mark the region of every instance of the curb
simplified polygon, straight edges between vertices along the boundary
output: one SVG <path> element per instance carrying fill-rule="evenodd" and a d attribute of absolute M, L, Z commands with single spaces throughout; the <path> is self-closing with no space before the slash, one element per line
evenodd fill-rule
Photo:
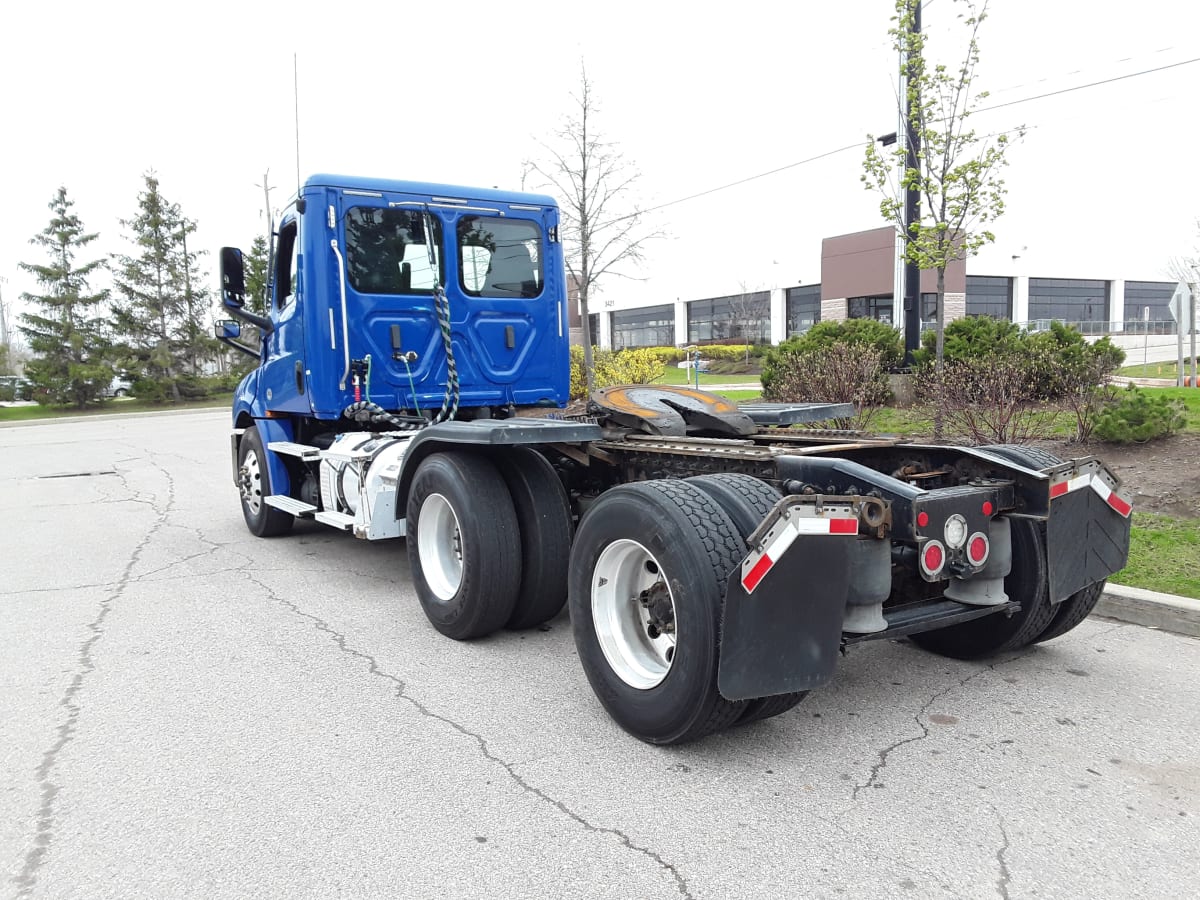
<path fill-rule="evenodd" d="M 1094 615 L 1188 636 L 1200 638 L 1200 600 L 1108 583 L 1092 614 Z"/>

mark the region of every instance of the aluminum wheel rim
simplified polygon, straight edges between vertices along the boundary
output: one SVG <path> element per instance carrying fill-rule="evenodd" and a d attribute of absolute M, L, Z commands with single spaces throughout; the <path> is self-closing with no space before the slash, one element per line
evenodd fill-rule
<path fill-rule="evenodd" d="M 440 601 L 449 601 L 457 594 L 462 581 L 463 566 L 461 530 L 455 511 L 444 495 L 434 493 L 427 496 L 421 507 L 417 531 L 418 551 L 425 582 Z"/>
<path fill-rule="evenodd" d="M 241 492 L 243 501 L 252 515 L 257 516 L 262 508 L 261 470 L 256 450 L 250 448 L 243 462 Z"/>
<path fill-rule="evenodd" d="M 675 611 L 674 601 L 657 560 L 644 546 L 634 540 L 622 539 L 609 544 L 600 555 L 593 570 L 591 585 L 591 608 L 594 626 L 601 649 L 611 669 L 624 682 L 635 689 L 646 690 L 659 686 L 666 677 L 673 663 L 677 635 L 664 633 L 654 637 L 650 636 L 651 617 L 638 598 L 642 593 L 662 581 L 670 599 L 670 614 L 673 622 Z"/>

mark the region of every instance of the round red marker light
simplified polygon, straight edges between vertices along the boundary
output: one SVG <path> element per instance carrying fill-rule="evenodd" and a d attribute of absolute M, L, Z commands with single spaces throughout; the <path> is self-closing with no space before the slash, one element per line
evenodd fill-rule
<path fill-rule="evenodd" d="M 928 525 L 929 521 L 929 516 L 927 512 L 922 511 L 918 513 L 916 521 L 919 527 L 924 527 Z"/>
<path fill-rule="evenodd" d="M 982 511 L 983 515 L 988 516 L 992 515 L 994 509 L 993 504 L 989 501 L 985 501 L 982 506 Z"/>
<path fill-rule="evenodd" d="M 968 555 L 972 563 L 976 565 L 982 564 L 987 557 L 989 552 L 989 546 L 985 537 L 981 534 L 975 534 L 970 540 L 968 546 Z"/>
<path fill-rule="evenodd" d="M 924 552 L 924 567 L 931 575 L 937 572 L 941 569 L 944 559 L 944 555 L 941 545 L 937 543 L 930 543 L 926 548 Z"/>

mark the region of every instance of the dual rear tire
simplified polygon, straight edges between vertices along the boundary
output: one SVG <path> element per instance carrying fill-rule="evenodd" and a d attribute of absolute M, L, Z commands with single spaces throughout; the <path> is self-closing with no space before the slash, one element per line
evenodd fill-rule
<path fill-rule="evenodd" d="M 470 450 L 433 453 L 419 464 L 410 488 L 406 512 L 407 550 L 415 588 L 426 617 L 440 633 L 457 640 L 481 638 L 505 626 L 516 629 L 531 628 L 556 616 L 565 604 L 567 567 L 572 535 L 571 517 L 566 493 L 554 469 L 543 456 L 527 448 L 512 448 L 494 459 Z"/>

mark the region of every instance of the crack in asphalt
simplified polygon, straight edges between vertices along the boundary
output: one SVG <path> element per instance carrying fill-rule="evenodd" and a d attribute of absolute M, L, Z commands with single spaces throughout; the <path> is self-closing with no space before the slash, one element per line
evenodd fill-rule
<path fill-rule="evenodd" d="M 913 716 L 915 723 L 922 730 L 921 734 L 908 737 L 895 742 L 879 751 L 877 761 L 872 765 L 866 781 L 855 785 L 852 791 L 851 799 L 857 801 L 860 791 L 876 786 L 879 774 L 887 764 L 888 758 L 893 752 L 904 746 L 924 740 L 930 735 L 930 728 L 922 719 L 937 701 L 952 691 L 964 686 L 973 680 L 994 671 L 998 666 L 1007 664 L 1023 658 L 1033 652 L 1035 648 L 1030 648 L 1018 655 L 991 664 L 954 683 L 935 693 Z"/>
<path fill-rule="evenodd" d="M 997 851 L 995 856 L 999 869 L 999 875 L 997 879 L 997 891 L 1004 900 L 1010 900 L 1009 889 L 1011 873 L 1005 856 L 1010 848 L 1010 840 L 1003 817 L 998 808 L 993 804 L 989 804 L 996 818 L 1003 842 L 1001 846 Z"/>
<path fill-rule="evenodd" d="M 54 839 L 53 831 L 56 802 L 61 787 L 53 779 L 59 754 L 75 737 L 82 707 L 78 697 L 86 678 L 96 667 L 93 657 L 93 648 L 103 635 L 105 622 L 115 603 L 134 580 L 132 572 L 143 552 L 164 524 L 175 502 L 175 487 L 170 472 L 159 468 L 167 483 L 167 500 L 161 509 L 151 500 L 140 499 L 140 492 L 130 487 L 135 495 L 133 501 L 148 503 L 159 515 L 130 555 L 120 578 L 107 597 L 101 601 L 98 615 L 86 626 L 90 634 L 81 646 L 78 655 L 78 668 L 59 703 L 67 712 L 66 719 L 57 727 L 57 739 L 45 753 L 35 772 L 41 796 L 34 834 L 19 873 L 12 880 L 17 887 L 17 898 L 29 897 L 35 888 L 39 872 Z M 126 483 L 122 473 L 122 483 Z"/>
<path fill-rule="evenodd" d="M 433 711 L 407 692 L 407 684 L 402 678 L 381 669 L 373 656 L 349 645 L 345 637 L 318 617 L 301 609 L 294 603 L 280 596 L 269 586 L 247 571 L 246 577 L 265 592 L 269 598 L 290 610 L 294 614 L 311 622 L 317 630 L 329 635 L 340 651 L 367 664 L 369 674 L 391 682 L 395 688 L 395 697 L 408 703 L 422 715 L 440 722 L 476 743 L 482 756 L 487 760 L 501 767 L 519 788 L 553 807 L 590 833 L 611 835 L 629 850 L 644 855 L 670 874 L 680 895 L 688 900 L 695 900 L 686 880 L 674 864 L 664 859 L 658 852 L 634 843 L 630 837 L 620 829 L 595 825 L 561 801 L 526 781 L 517 771 L 515 766 L 492 751 L 486 738 L 452 719 Z"/>

